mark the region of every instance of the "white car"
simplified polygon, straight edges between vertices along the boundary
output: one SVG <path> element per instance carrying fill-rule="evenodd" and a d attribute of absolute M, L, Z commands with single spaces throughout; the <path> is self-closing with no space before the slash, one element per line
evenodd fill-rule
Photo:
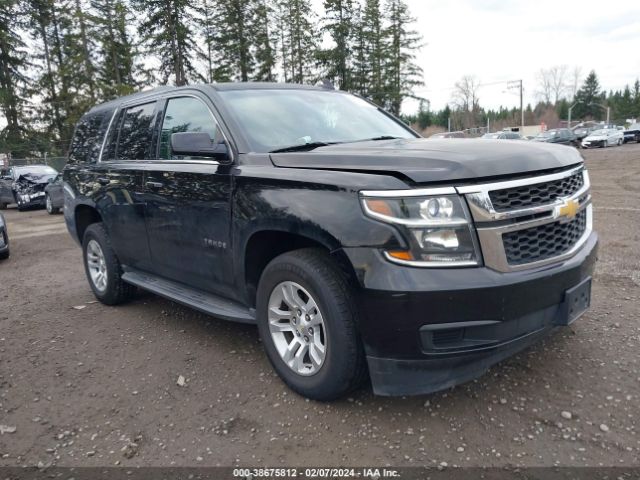
<path fill-rule="evenodd" d="M 592 131 L 588 136 L 583 139 L 581 144 L 583 148 L 606 147 L 616 145 L 622 145 L 624 138 L 623 132 L 615 128 L 608 128 L 606 129 L 600 129 Z"/>

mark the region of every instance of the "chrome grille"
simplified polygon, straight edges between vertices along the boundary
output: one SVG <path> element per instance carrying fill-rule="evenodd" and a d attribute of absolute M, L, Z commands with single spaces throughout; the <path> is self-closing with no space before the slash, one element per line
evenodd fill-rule
<path fill-rule="evenodd" d="M 549 223 L 530 228 L 507 233 L 502 236 L 507 261 L 511 265 L 520 265 L 544 260 L 558 256 L 569 251 L 584 234 L 587 224 L 587 210 L 581 210 L 572 221 L 566 223 L 558 222 Z"/>
<path fill-rule="evenodd" d="M 572 195 L 583 187 L 584 181 L 582 172 L 578 172 L 570 176 L 556 180 L 517 187 L 491 191 L 489 196 L 494 209 L 500 212 L 537 206 L 553 203 L 557 198 L 568 197 Z"/>
<path fill-rule="evenodd" d="M 592 230 L 592 212 L 589 177 L 583 166 L 556 173 L 479 185 L 460 186 L 455 189 L 465 196 L 475 223 L 485 265 L 497 271 L 506 272 L 541 266 L 571 258 L 587 240 Z"/>

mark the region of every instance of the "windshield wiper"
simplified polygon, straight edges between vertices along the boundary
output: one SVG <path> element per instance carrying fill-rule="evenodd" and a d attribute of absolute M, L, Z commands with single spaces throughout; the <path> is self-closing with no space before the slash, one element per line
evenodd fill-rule
<path fill-rule="evenodd" d="M 310 151 L 316 148 L 335 144 L 339 142 L 310 142 L 304 144 L 294 145 L 273 150 L 268 153 L 272 153 L 295 152 L 298 151 Z"/>
<path fill-rule="evenodd" d="M 391 140 L 403 138 L 401 137 L 386 135 L 382 135 L 380 136 L 358 140 L 356 142 L 374 141 Z"/>

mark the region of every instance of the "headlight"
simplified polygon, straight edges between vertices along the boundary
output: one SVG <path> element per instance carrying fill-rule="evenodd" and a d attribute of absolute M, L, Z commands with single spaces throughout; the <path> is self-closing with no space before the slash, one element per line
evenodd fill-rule
<path fill-rule="evenodd" d="M 407 251 L 385 251 L 385 257 L 394 262 L 417 266 L 444 267 L 474 266 L 479 264 L 480 258 L 476 244 L 475 236 L 466 206 L 460 196 L 454 195 L 392 197 L 370 196 L 368 192 L 363 192 L 362 203 L 365 212 L 368 216 L 397 225 L 402 229 L 410 246 Z"/>

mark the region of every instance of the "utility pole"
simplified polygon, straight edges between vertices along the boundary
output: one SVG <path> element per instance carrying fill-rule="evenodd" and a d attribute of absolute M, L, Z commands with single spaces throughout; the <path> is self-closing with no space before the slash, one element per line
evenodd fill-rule
<path fill-rule="evenodd" d="M 510 89 L 519 88 L 520 103 L 521 125 L 521 129 L 524 125 L 524 121 L 523 98 L 523 83 L 522 79 L 518 80 L 512 81 L 507 82 L 507 88 Z"/>
<path fill-rule="evenodd" d="M 581 102 L 576 102 L 568 108 L 568 123 L 567 127 L 570 129 L 571 128 L 571 124 L 572 112 L 573 108 Z"/>

